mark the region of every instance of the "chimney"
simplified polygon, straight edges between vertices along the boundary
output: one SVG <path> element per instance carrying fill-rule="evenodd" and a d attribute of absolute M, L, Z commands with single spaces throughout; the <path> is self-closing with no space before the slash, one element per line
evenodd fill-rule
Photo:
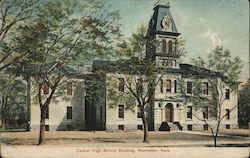
<path fill-rule="evenodd" d="M 139 62 L 139 58 L 138 57 L 134 57 L 134 56 L 130 58 L 131 64 L 138 64 Z"/>

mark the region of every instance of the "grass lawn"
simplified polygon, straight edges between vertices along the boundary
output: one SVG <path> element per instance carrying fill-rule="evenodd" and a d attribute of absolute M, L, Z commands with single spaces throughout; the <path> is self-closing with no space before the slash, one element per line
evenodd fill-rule
<path fill-rule="evenodd" d="M 122 147 L 183 147 L 208 147 L 213 146 L 213 140 L 209 132 L 186 131 L 166 132 L 149 132 L 149 137 L 150 143 L 142 143 L 143 135 L 143 131 L 120 131 L 114 132 L 100 131 L 96 132 L 80 131 L 50 131 L 45 133 L 45 145 L 68 146 L 78 146 L 95 147 L 99 146 Z M 250 146 L 249 140 L 249 130 L 235 129 L 237 130 L 231 130 L 221 131 L 221 135 L 218 136 L 218 145 L 225 147 L 243 147 Z M 1 144 L 6 145 L 36 145 L 38 138 L 39 131 L 34 131 L 30 132 L 1 132 L 0 135 Z"/>

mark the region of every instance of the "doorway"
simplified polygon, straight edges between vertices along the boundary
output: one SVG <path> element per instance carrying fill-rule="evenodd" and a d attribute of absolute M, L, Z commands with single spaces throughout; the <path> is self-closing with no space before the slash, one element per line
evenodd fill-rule
<path fill-rule="evenodd" d="M 173 122 L 173 104 L 169 103 L 165 106 L 165 121 L 168 122 Z"/>

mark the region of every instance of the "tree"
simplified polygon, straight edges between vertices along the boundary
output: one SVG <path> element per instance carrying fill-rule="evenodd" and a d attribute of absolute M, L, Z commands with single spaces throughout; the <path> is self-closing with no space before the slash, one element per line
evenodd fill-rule
<path fill-rule="evenodd" d="M 192 62 L 196 65 L 192 68 L 194 73 L 189 76 L 192 80 L 191 86 L 189 88 L 184 85 L 187 85 L 185 79 L 181 79 L 180 83 L 180 96 L 184 98 L 184 102 L 187 106 L 190 102 L 196 111 L 202 112 L 202 115 L 200 115 L 193 113 L 193 116 L 199 120 L 204 122 L 210 130 L 214 141 L 214 146 L 217 147 L 217 137 L 219 132 L 220 126 L 222 121 L 226 119 L 232 111 L 237 108 L 236 104 L 232 106 L 227 106 L 225 102 L 228 97 L 230 97 L 230 93 L 237 96 L 237 83 L 238 75 L 240 74 L 242 66 L 241 61 L 239 57 L 232 58 L 230 50 L 224 50 L 222 46 L 221 47 L 217 46 L 208 56 L 206 61 L 201 56 L 196 59 L 192 59 Z M 228 108 L 226 113 L 223 109 Z M 188 88 L 190 92 L 189 91 L 187 95 Z"/>
<path fill-rule="evenodd" d="M 144 133 L 143 142 L 149 142 L 148 137 L 148 122 L 146 116 L 146 111 L 150 106 L 150 102 L 153 98 L 153 90 L 155 86 L 155 80 L 157 75 L 154 63 L 150 63 L 146 64 L 143 58 L 145 50 L 146 39 L 145 37 L 146 31 L 146 27 L 143 25 L 140 26 L 135 34 L 134 32 L 131 37 L 127 40 L 123 40 L 117 44 L 117 51 L 120 58 L 124 58 L 126 59 L 133 56 L 128 69 L 123 67 L 118 64 L 112 67 L 111 70 L 112 71 L 110 76 L 107 76 L 107 95 L 109 99 L 109 108 L 116 107 L 119 102 L 126 102 L 125 110 L 130 110 L 134 112 L 134 109 L 138 106 L 140 110 L 140 117 L 143 123 L 143 129 Z M 118 81 L 122 82 L 123 89 L 117 90 L 116 86 Z"/>
<path fill-rule="evenodd" d="M 26 25 L 20 29 L 26 49 L 27 49 L 33 53 L 22 62 L 28 66 L 24 67 L 26 73 L 30 73 L 32 75 L 34 84 L 36 87 L 36 92 L 41 114 L 40 119 L 40 131 L 38 145 L 43 144 L 44 140 L 45 124 L 45 111 L 56 96 L 56 93 L 61 92 L 68 78 L 72 76 L 70 72 L 75 72 L 73 67 L 81 64 L 82 63 L 91 63 L 91 60 L 98 57 L 107 58 L 112 54 L 112 41 L 116 40 L 119 35 L 119 25 L 118 21 L 120 17 L 118 11 L 109 11 L 105 1 L 89 1 L 81 2 L 77 0 L 73 1 L 61 1 L 45 1 L 42 5 L 43 9 L 33 19 L 32 24 Z"/>
<path fill-rule="evenodd" d="M 16 128 L 15 124 L 17 120 L 21 123 L 18 124 L 20 125 L 25 122 L 26 108 L 26 96 L 25 94 L 26 90 L 25 88 L 26 86 L 24 82 L 20 76 L 18 76 L 18 74 L 17 70 L 10 67 L 9 66 L 6 70 L 6 72 L 2 71 L 0 79 L 0 84 L 1 98 L 0 102 L 1 116 L 0 120 L 2 124 L 1 123 L 1 128 L 5 129 L 10 127 L 11 122 L 13 124 L 14 122 L 14 127 Z"/>
<path fill-rule="evenodd" d="M 150 116 L 149 113 L 152 103 L 154 95 L 154 90 L 159 80 L 159 72 L 156 68 L 154 63 L 147 63 L 147 64 L 142 61 L 134 64 L 129 65 L 129 69 L 126 70 L 121 68 L 115 67 L 113 72 L 107 79 L 108 94 L 107 94 L 109 101 L 109 107 L 114 108 L 118 103 L 122 102 L 126 104 L 125 110 L 130 110 L 134 112 L 136 107 L 140 108 L 136 111 L 138 112 L 138 117 L 142 119 L 144 135 L 143 140 L 144 144 L 149 142 L 148 135 L 148 120 Z M 118 91 L 116 87 L 118 81 L 123 82 L 124 87 Z"/>
<path fill-rule="evenodd" d="M 247 127 L 250 121 L 250 115 L 249 117 L 250 109 L 250 105 L 249 101 L 250 95 L 250 79 L 248 79 L 247 83 L 244 84 L 243 89 L 239 91 L 239 112 L 238 110 L 239 118 L 239 125 L 241 126 L 245 126 Z"/>
<path fill-rule="evenodd" d="M 39 11 L 38 9 L 41 1 L 37 0 L 1 0 L 0 3 L 0 57 L 0 71 L 1 71 L 6 68 L 13 64 L 15 64 L 22 59 L 28 54 L 30 53 L 28 50 L 20 51 L 17 50 L 20 49 L 21 45 L 17 45 L 15 41 L 16 41 L 16 37 L 20 36 L 18 29 L 19 27 L 20 26 L 32 20 L 32 18 L 36 12 L 40 12 Z"/>
<path fill-rule="evenodd" d="M 150 38 L 146 35 L 147 29 L 143 24 L 137 30 L 137 32 L 132 34 L 132 36 L 126 40 L 122 40 L 117 46 L 117 51 L 120 58 L 124 58 L 126 59 L 130 58 L 130 62 L 126 63 L 119 62 L 112 67 L 110 71 L 112 75 L 108 75 L 107 83 L 108 91 L 108 95 L 110 102 L 108 103 L 111 108 L 115 107 L 122 102 L 126 104 L 125 109 L 134 112 L 138 106 L 138 114 L 142 120 L 144 134 L 143 138 L 143 142 L 149 142 L 148 137 L 148 122 L 154 101 L 155 88 L 161 79 L 165 72 L 165 70 L 161 68 L 157 67 L 155 61 L 145 59 L 146 57 L 145 53 L 147 48 L 148 49 L 159 47 L 160 43 L 161 42 L 156 40 L 158 39 Z M 184 43 L 186 42 L 180 37 L 177 41 L 177 54 L 181 55 L 185 55 Z M 122 83 L 122 84 L 126 90 L 121 91 L 117 91 L 116 85 L 117 86 L 118 82 Z M 124 68 L 123 64 L 127 65 Z"/>

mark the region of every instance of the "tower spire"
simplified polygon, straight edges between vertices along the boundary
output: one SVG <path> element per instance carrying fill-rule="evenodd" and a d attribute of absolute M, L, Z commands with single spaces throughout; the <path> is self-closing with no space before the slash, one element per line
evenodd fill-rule
<path fill-rule="evenodd" d="M 162 5 L 168 7 L 170 7 L 170 2 L 166 0 L 159 0 L 154 4 L 154 8 L 155 7 L 159 5 Z"/>

